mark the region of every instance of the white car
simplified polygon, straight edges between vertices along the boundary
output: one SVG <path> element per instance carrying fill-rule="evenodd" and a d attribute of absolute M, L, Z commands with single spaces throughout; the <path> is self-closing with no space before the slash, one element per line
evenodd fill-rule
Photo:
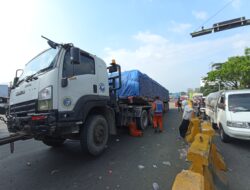
<path fill-rule="evenodd" d="M 220 94 L 217 105 L 217 118 L 216 116 L 217 122 L 217 126 L 219 127 L 221 140 L 224 142 L 229 142 L 231 137 L 239 139 L 250 140 L 250 89 L 246 89 L 244 90 L 239 90 L 225 91 Z"/>

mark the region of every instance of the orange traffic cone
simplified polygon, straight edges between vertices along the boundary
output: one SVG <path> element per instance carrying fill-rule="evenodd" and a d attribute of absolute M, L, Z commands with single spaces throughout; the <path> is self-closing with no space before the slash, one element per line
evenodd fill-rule
<path fill-rule="evenodd" d="M 136 137 L 144 135 L 143 134 L 143 132 L 142 131 L 137 129 L 136 123 L 132 121 L 129 125 L 129 127 L 128 125 L 129 129 L 130 135 Z"/>

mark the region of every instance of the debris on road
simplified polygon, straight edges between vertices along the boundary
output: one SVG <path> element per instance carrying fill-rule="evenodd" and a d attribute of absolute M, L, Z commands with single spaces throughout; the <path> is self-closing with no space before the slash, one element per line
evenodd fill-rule
<path fill-rule="evenodd" d="M 101 180 L 104 178 L 101 176 L 99 176 L 98 179 Z"/>
<path fill-rule="evenodd" d="M 56 169 L 54 171 L 53 169 L 50 173 L 51 175 L 55 175 L 54 174 L 59 172 L 60 171 Z"/>
<path fill-rule="evenodd" d="M 138 165 L 139 170 L 140 169 L 144 169 L 146 167 L 142 165 Z"/>
<path fill-rule="evenodd" d="M 31 163 L 29 162 L 26 163 L 27 166 L 31 166 Z"/>
<path fill-rule="evenodd" d="M 178 150 L 180 154 L 179 158 L 182 159 L 186 159 L 188 150 L 186 149 L 188 148 L 183 148 Z"/>
<path fill-rule="evenodd" d="M 162 164 L 164 165 L 171 166 L 171 163 L 168 161 L 163 161 Z"/>
<path fill-rule="evenodd" d="M 117 138 L 116 141 L 117 142 L 119 142 L 121 140 Z"/>
<path fill-rule="evenodd" d="M 153 190 L 159 190 L 160 189 L 158 183 L 155 182 L 151 185 L 153 186 Z"/>
<path fill-rule="evenodd" d="M 108 172 L 110 176 L 112 174 L 112 170 L 110 170 Z"/>
<path fill-rule="evenodd" d="M 153 165 L 153 168 L 157 168 L 157 165 Z"/>

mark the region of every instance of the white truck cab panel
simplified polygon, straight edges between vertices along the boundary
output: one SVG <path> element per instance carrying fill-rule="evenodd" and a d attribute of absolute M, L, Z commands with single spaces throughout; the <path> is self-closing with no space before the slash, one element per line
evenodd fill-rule
<path fill-rule="evenodd" d="M 104 86 L 103 88 L 107 90 L 109 89 L 105 85 L 107 85 L 105 81 L 99 81 L 98 75 L 101 73 L 106 72 L 106 68 L 105 70 L 101 67 L 97 57 L 83 52 L 80 53 L 80 64 L 72 64 L 70 58 L 70 51 L 65 51 L 63 56 L 63 60 L 60 65 L 59 79 L 58 88 L 58 111 L 72 111 L 80 98 L 84 96 L 97 96 L 101 94 L 99 86 L 102 82 Z M 63 87 L 60 82 L 63 78 L 67 78 L 68 82 L 67 86 Z M 108 94 L 106 93 L 103 95 L 108 96 Z"/>

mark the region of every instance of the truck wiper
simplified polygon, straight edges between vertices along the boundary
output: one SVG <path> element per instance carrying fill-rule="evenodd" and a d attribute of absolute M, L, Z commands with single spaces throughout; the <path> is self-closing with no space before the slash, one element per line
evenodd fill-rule
<path fill-rule="evenodd" d="M 27 82 L 28 82 L 34 79 L 35 80 L 39 79 L 38 78 L 36 75 L 37 75 L 51 69 L 53 66 L 54 65 L 49 65 L 51 66 L 46 67 L 31 75 L 26 77 L 25 80 Z"/>
<path fill-rule="evenodd" d="M 34 79 L 35 80 L 39 79 L 38 78 L 36 75 L 44 72 L 52 68 L 54 66 L 52 65 L 51 65 L 47 67 L 43 69 L 42 69 L 35 73 L 26 77 L 23 79 L 19 81 L 18 82 L 15 86 L 15 87 L 19 87 L 17 86 L 19 85 L 24 81 L 28 82 Z"/>

